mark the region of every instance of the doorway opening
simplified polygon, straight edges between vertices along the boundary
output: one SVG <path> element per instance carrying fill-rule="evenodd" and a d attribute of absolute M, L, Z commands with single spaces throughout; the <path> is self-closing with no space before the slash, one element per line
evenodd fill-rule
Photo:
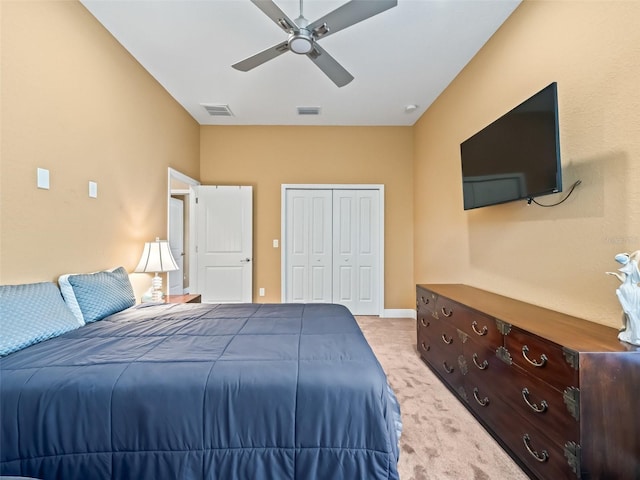
<path fill-rule="evenodd" d="M 168 172 L 167 229 L 167 237 L 173 255 L 180 270 L 168 273 L 168 294 L 173 295 L 180 295 L 189 293 L 191 283 L 190 279 L 192 275 L 193 261 L 191 253 L 192 242 L 193 212 L 191 205 L 192 187 L 200 184 L 200 182 L 174 169 L 169 167 Z"/>

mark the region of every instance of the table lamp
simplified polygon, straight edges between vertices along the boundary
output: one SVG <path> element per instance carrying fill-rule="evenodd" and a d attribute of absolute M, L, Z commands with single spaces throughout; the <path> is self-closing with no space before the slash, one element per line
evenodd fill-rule
<path fill-rule="evenodd" d="M 179 269 L 171 252 L 168 241 L 159 239 L 157 236 L 155 241 L 145 243 L 144 249 L 139 263 L 135 269 L 135 272 L 140 272 L 155 273 L 152 283 L 151 294 L 151 300 L 155 302 L 163 302 L 162 279 L 157 273 L 164 272 L 174 271 Z"/>

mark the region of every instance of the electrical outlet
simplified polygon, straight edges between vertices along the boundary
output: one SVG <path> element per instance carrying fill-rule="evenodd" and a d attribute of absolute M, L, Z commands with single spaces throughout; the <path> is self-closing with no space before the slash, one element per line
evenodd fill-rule
<path fill-rule="evenodd" d="M 277 239 L 273 239 L 273 248 L 278 248 L 279 246 L 279 240 Z"/>
<path fill-rule="evenodd" d="M 264 297 L 265 295 L 265 289 L 263 288 L 259 288 L 259 295 L 260 297 Z"/>

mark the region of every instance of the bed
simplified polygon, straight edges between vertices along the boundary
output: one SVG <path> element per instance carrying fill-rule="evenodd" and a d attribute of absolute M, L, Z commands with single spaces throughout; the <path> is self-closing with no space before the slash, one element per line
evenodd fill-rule
<path fill-rule="evenodd" d="M 307 479 L 357 480 L 397 479 L 399 411 L 398 404 L 381 367 L 350 312 L 343 306 L 324 304 L 142 304 L 124 310 L 10 354 L 0 359 L 0 408 L 2 427 L 0 450 L 0 475 L 21 475 L 45 479 L 212 479 L 216 480 Z"/>

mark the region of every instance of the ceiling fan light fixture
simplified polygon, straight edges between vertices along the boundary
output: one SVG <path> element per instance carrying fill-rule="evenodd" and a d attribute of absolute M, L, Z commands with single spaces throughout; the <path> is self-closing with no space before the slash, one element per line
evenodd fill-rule
<path fill-rule="evenodd" d="M 295 53 L 300 54 L 306 54 L 310 52 L 313 48 L 313 39 L 307 30 L 301 29 L 300 31 L 292 35 L 289 39 L 288 43 L 289 49 Z"/>

